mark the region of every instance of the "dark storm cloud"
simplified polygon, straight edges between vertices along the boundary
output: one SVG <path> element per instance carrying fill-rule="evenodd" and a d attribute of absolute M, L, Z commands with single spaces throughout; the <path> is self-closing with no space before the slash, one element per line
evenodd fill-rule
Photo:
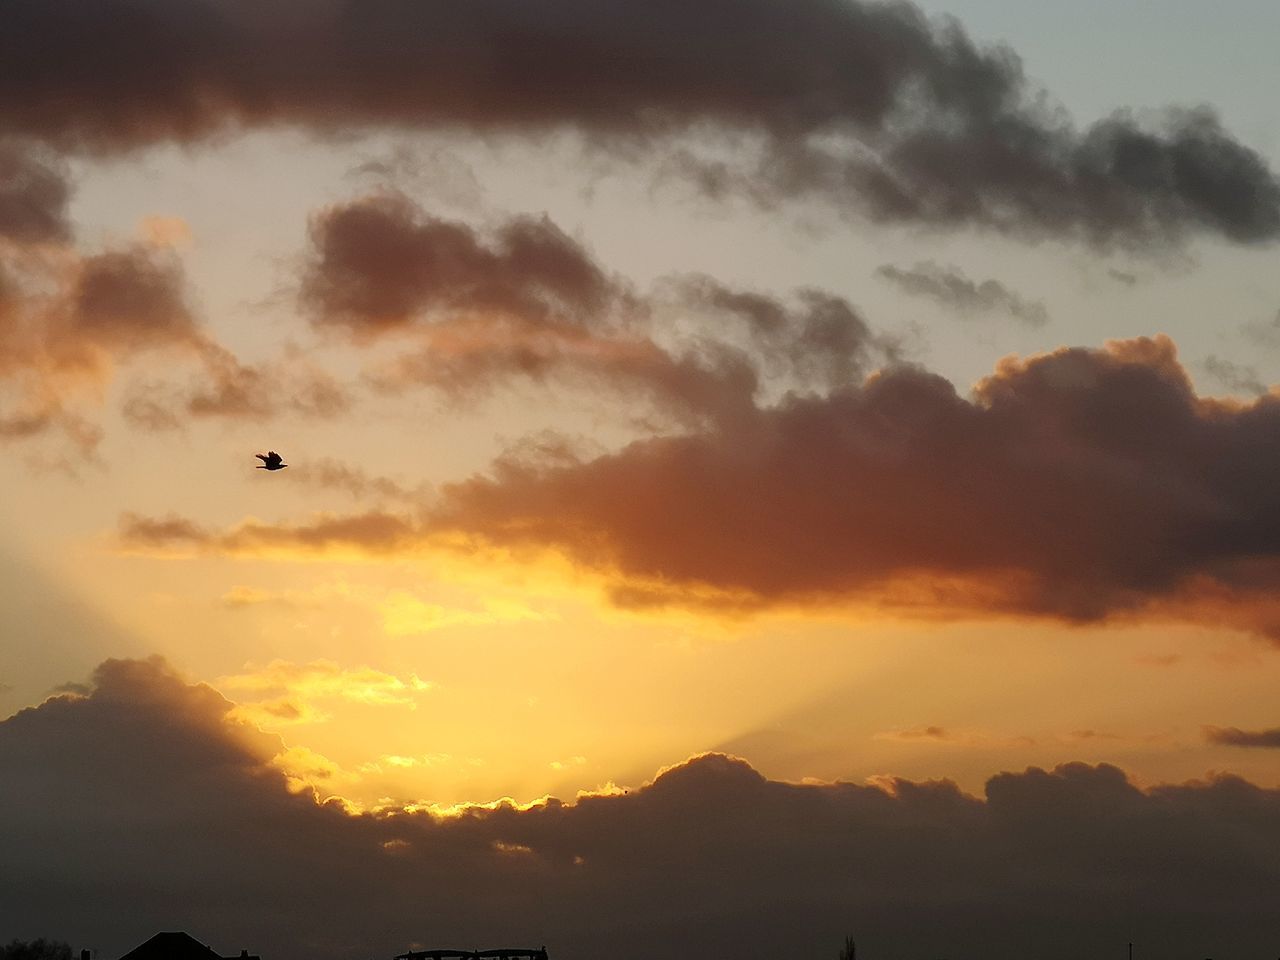
<path fill-rule="evenodd" d="M 1027 300 L 993 278 L 976 283 L 955 267 L 944 267 L 930 260 L 906 269 L 887 264 L 878 268 L 877 273 L 910 294 L 929 298 L 964 315 L 1003 313 L 1029 326 L 1042 326 L 1049 320 L 1048 310 L 1043 302 Z"/>
<path fill-rule="evenodd" d="M 47 153 L 15 142 L 0 140 L 0 238 L 23 243 L 65 240 L 70 232 L 66 210 L 71 191 L 61 164 Z"/>
<path fill-rule="evenodd" d="M 1116 767 L 1075 764 L 996 775 L 976 799 L 947 782 L 797 785 L 767 780 L 741 760 L 711 753 L 674 765 L 637 790 L 520 807 L 473 808 L 449 818 L 390 810 L 364 815 L 290 791 L 268 759 L 284 745 L 231 718 L 233 704 L 207 686 L 186 684 L 163 660 L 104 662 L 87 696 L 61 696 L 0 723 L 0 815 L 7 841 L 0 867 L 0 923 L 17 936 L 46 930 L 117 956 L 157 930 L 178 927 L 271 957 L 391 956 L 412 944 L 544 944 L 561 960 L 609 956 L 626 960 L 681 953 L 748 958 L 832 955 L 851 928 L 872 954 L 954 955 L 956 949 L 1001 960 L 1029 955 L 1055 960 L 1094 954 L 1131 940 L 1153 954 L 1255 955 L 1272 945 L 1271 903 L 1280 872 L 1280 794 L 1228 776 L 1197 784 L 1138 789 Z"/>
<path fill-rule="evenodd" d="M 1265 395 L 1246 405 L 1197 396 L 1168 339 L 1159 336 L 1006 361 L 965 400 L 942 378 L 912 367 L 891 368 L 826 395 L 789 395 L 773 406 L 751 406 L 736 418 L 713 420 L 695 432 L 642 439 L 601 457 L 524 458 L 517 450 L 496 462 L 493 472 L 443 487 L 422 514 L 383 514 L 280 525 L 249 521 L 228 531 L 139 536 L 138 517 L 122 527 L 123 540 L 136 549 L 296 555 L 339 547 L 377 555 L 424 548 L 556 551 L 603 577 L 615 604 L 636 607 L 670 605 L 746 610 L 770 606 L 856 604 L 917 616 L 1034 615 L 1077 621 L 1136 618 L 1213 622 L 1280 638 L 1280 526 L 1273 451 L 1280 450 L 1280 398 Z"/>
<path fill-rule="evenodd" d="M 657 137 L 691 132 L 756 141 L 759 155 L 741 164 L 682 152 L 685 170 L 707 188 L 744 189 L 763 200 L 808 195 L 875 218 L 947 225 L 979 224 L 1022 234 L 1074 235 L 1100 244 L 1166 242 L 1189 232 L 1210 232 L 1242 243 L 1272 240 L 1280 231 L 1280 186 L 1260 155 L 1232 138 L 1209 112 L 1174 111 L 1147 125 L 1121 112 L 1078 130 L 1024 78 L 1018 58 L 1005 48 L 979 48 L 954 21 L 931 22 L 912 4 L 824 0 L 710 0 L 695 5 L 675 0 L 552 0 L 520 4 L 497 0 L 333 0 L 262 5 L 235 0 L 121 0 L 92 4 L 63 0 L 11 0 L 0 45 L 0 127 L 73 149 L 107 151 L 169 140 L 190 141 L 252 126 L 283 125 L 328 132 L 382 126 L 530 133 L 572 128 L 623 154 L 671 152 Z"/>
<path fill-rule="evenodd" d="M 1211 743 L 1222 745 L 1245 747 L 1280 748 L 1280 728 L 1255 731 L 1248 731 L 1233 727 L 1207 727 L 1204 732 L 1206 740 Z"/>

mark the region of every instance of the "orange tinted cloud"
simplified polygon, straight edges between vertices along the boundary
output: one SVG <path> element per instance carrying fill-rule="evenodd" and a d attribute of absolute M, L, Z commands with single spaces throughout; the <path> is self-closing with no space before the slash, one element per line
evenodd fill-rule
<path fill-rule="evenodd" d="M 545 467 L 505 463 L 502 474 L 447 486 L 426 525 L 503 546 L 548 546 L 617 577 L 620 600 L 635 604 L 694 602 L 707 589 L 748 605 L 858 599 L 922 611 L 1039 613 L 1079 621 L 1133 614 L 1159 601 L 1170 616 L 1194 616 L 1193 606 L 1219 613 L 1240 602 L 1232 621 L 1270 632 L 1275 622 L 1267 594 L 1280 573 L 1273 463 L 1263 452 L 1280 448 L 1280 401 L 1268 396 L 1246 405 L 1227 405 L 1196 396 L 1168 338 L 1156 337 L 1003 362 L 966 401 L 943 379 L 912 368 L 885 369 L 858 389 L 836 390 L 826 397 L 794 398 L 717 431 L 639 441 L 596 460 Z"/>
<path fill-rule="evenodd" d="M 331 377 L 302 359 L 251 366 L 243 364 L 216 342 L 196 316 L 183 264 L 175 249 L 181 221 L 150 220 L 151 242 L 87 253 L 73 247 L 65 214 L 71 190 L 61 165 L 37 149 L 0 141 L 0 411 L 0 438 L 31 438 L 57 429 L 86 455 L 91 455 L 100 433 L 87 417 L 122 368 L 157 352 L 186 363 L 191 370 L 187 386 L 145 380 L 130 385 L 123 412 L 133 423 L 155 428 L 175 427 L 192 417 L 263 418 L 285 409 L 306 415 L 332 416 L 348 407 L 349 393 Z"/>
<path fill-rule="evenodd" d="M 219 678 L 216 683 L 223 690 L 236 693 L 240 700 L 231 715 L 268 729 L 286 725 L 324 723 L 332 718 L 323 706 L 327 701 L 339 700 L 371 706 L 386 706 L 416 709 L 420 697 L 431 690 L 433 685 L 414 674 L 403 678 L 367 667 L 344 668 L 332 661 L 320 660 L 305 664 L 274 660 L 263 666 L 247 665 L 244 672 Z"/>
<path fill-rule="evenodd" d="M 122 526 L 125 542 L 159 548 L 186 546 L 229 552 L 351 548 L 374 555 L 447 543 L 458 549 L 498 548 L 531 555 L 550 549 L 605 578 L 614 602 L 628 606 L 676 605 L 747 610 L 770 606 L 856 604 L 914 616 L 1041 615 L 1077 622 L 1136 617 L 1218 623 L 1280 637 L 1280 535 L 1271 451 L 1280 449 L 1280 399 L 1269 395 L 1243 405 L 1197 397 L 1168 337 L 1155 337 L 1004 361 L 966 400 L 946 381 L 917 368 L 895 367 L 824 396 L 794 396 L 690 433 L 639 440 L 603 457 L 523 457 L 518 450 L 498 461 L 492 473 L 445 486 L 422 514 L 375 513 L 282 526 L 251 521 L 222 534 L 130 518 Z"/>
<path fill-rule="evenodd" d="M 6 414 L 0 418 L 0 436 L 32 437 L 57 428 L 86 454 L 97 442 L 97 431 L 84 417 L 84 411 L 100 404 L 102 388 L 112 379 L 118 366 L 146 353 L 160 351 L 196 359 L 210 347 L 189 309 L 182 265 L 167 249 L 132 247 L 83 256 L 64 246 L 46 246 L 11 249 L 8 264 L 0 247 L 0 400 L 6 400 Z"/>
<path fill-rule="evenodd" d="M 121 516 L 118 533 L 119 541 L 126 551 L 146 553 L 214 553 L 249 556 L 260 556 L 339 552 L 381 555 L 415 548 L 419 530 L 412 519 L 375 511 L 356 516 L 320 515 L 309 522 L 283 526 L 250 519 L 227 531 L 211 531 L 181 517 L 154 519 L 128 513 Z"/>
<path fill-rule="evenodd" d="M 649 783 L 527 804 L 505 802 L 465 805 L 442 817 L 420 808 L 357 813 L 339 801 L 320 803 L 286 768 L 317 783 L 352 777 L 324 758 L 234 721 L 234 704 L 207 686 L 188 684 L 162 661 L 107 661 L 85 694 L 57 697 L 0 723 L 0 818 L 8 838 L 0 869 L 5 908 L 37 928 L 57 925 L 67 936 L 118 955 L 136 943 L 138 918 L 180 915 L 192 929 L 233 929 L 264 956 L 287 956 L 304 930 L 310 955 L 326 960 L 370 952 L 391 955 L 413 942 L 545 942 L 564 960 L 604 956 L 639 958 L 690 950 L 762 960 L 790 953 L 819 957 L 836 949 L 856 914 L 860 943 L 890 943 L 910 955 L 944 955 L 957 943 L 997 960 L 1027 955 L 1066 960 L 1132 939 L 1154 953 L 1259 954 L 1273 942 L 1269 910 L 1278 870 L 1267 852 L 1280 842 L 1280 794 L 1233 777 L 1139 789 L 1117 767 L 1075 764 L 994 775 L 978 798 L 948 783 L 882 778 L 877 785 L 773 782 L 732 756 L 707 753 L 667 767 Z M 423 891 L 430 891 L 429 929 L 423 930 Z"/>

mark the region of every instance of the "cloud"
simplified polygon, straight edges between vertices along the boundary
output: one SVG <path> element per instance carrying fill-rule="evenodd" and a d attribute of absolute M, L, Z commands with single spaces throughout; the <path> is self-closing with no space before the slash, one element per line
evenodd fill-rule
<path fill-rule="evenodd" d="M 401 194 L 385 192 L 326 209 L 312 221 L 311 233 L 315 256 L 304 276 L 300 298 L 318 323 L 344 325 L 357 334 L 407 326 L 418 316 L 496 313 L 520 317 L 526 323 L 576 322 L 604 311 L 619 294 L 615 282 L 606 277 L 580 246 L 546 219 L 516 218 L 502 224 L 490 241 L 465 224 L 433 218 Z"/>
<path fill-rule="evenodd" d="M 420 680 L 415 673 L 403 678 L 364 666 L 352 669 L 343 668 L 333 661 L 319 659 L 305 665 L 277 659 L 261 667 L 249 666 L 246 672 L 222 677 L 216 682 L 220 687 L 264 697 L 293 696 L 311 699 L 335 698 L 368 705 L 385 706 L 412 706 L 416 704 L 416 696 L 431 689 L 433 684 Z"/>
<path fill-rule="evenodd" d="M 148 553 L 212 553 L 245 556 L 295 555 L 300 551 L 326 553 L 389 554 L 398 549 L 413 549 L 418 529 L 412 518 L 371 510 L 358 516 L 318 515 L 310 521 L 289 526 L 281 526 L 250 519 L 229 530 L 220 532 L 208 530 L 187 519 L 175 516 L 158 519 L 127 513 L 120 518 L 118 538 L 121 545 L 127 552 Z"/>
<path fill-rule="evenodd" d="M 121 356 L 158 346 L 197 345 L 203 342 L 186 302 L 185 279 L 180 262 L 161 248 L 134 247 L 129 249 L 110 251 L 85 258 L 81 263 L 65 309 L 56 321 L 66 325 L 66 337 L 90 342 Z"/>
<path fill-rule="evenodd" d="M 300 303 L 317 327 L 342 330 L 358 344 L 397 338 L 411 345 L 372 376 L 384 390 L 427 384 L 456 399 L 475 397 L 514 379 L 563 379 L 597 386 L 617 384 L 647 392 L 666 410 L 687 417 L 741 401 L 756 385 L 742 360 L 711 347 L 697 355 L 674 356 L 631 323 L 645 308 L 622 281 L 605 273 L 585 249 L 545 217 L 506 219 L 487 235 L 463 223 L 437 219 L 400 194 L 381 193 L 329 208 L 312 220 L 310 260 L 301 280 Z"/>
<path fill-rule="evenodd" d="M 291 479 L 324 489 L 339 490 L 358 500 L 372 498 L 412 504 L 425 502 L 429 489 L 421 485 L 411 488 L 385 477 L 370 476 L 367 472 L 357 467 L 329 458 L 320 458 L 300 466 L 290 475 Z"/>
<path fill-rule="evenodd" d="M 67 211 L 71 189 L 62 163 L 48 151 L 11 141 L 0 140 L 0 239 L 19 243 L 62 242 L 71 234 Z"/>
<path fill-rule="evenodd" d="M 862 314 L 844 298 L 819 289 L 803 288 L 797 291 L 790 302 L 755 291 L 731 288 L 704 274 L 670 278 L 667 283 L 674 293 L 674 308 L 685 314 L 702 315 L 721 336 L 728 336 L 725 320 L 735 320 L 746 325 L 748 349 L 753 347 L 764 367 L 762 373 L 775 377 L 782 375 L 810 390 L 830 389 L 859 381 L 877 360 L 898 360 L 899 346 L 890 338 L 875 334 Z"/>
<path fill-rule="evenodd" d="M 84 412 L 100 404 L 104 386 L 112 380 L 119 367 L 144 354 L 159 352 L 196 361 L 212 346 L 188 307 L 186 283 L 181 263 L 170 250 L 135 246 L 82 255 L 69 247 L 48 244 L 21 248 L 6 261 L 0 251 L 0 401 L 7 408 L 0 418 L 0 436 L 24 440 L 58 430 L 83 456 L 91 457 L 101 433 Z"/>
<path fill-rule="evenodd" d="M 380 193 L 328 208 L 313 218 L 309 256 L 301 280 L 300 303 L 318 329 L 339 332 L 356 344 L 395 343 L 398 353 L 372 370 L 371 380 L 386 391 L 429 385 L 455 401 L 481 396 L 515 382 L 547 382 L 648 400 L 659 417 L 687 424 L 742 417 L 770 376 L 772 387 L 808 392 L 859 380 L 872 361 L 899 356 L 893 339 L 874 334 L 858 311 L 845 299 L 817 289 L 801 289 L 788 299 L 727 287 L 705 276 L 668 277 L 646 296 L 604 269 L 583 246 L 546 218 L 509 218 L 486 231 L 436 218 L 399 193 Z"/>
<path fill-rule="evenodd" d="M 1210 743 L 1229 746 L 1275 748 L 1280 747 L 1280 728 L 1257 731 L 1248 731 L 1233 727 L 1222 728 L 1209 726 L 1204 729 L 1205 739 Z"/>
<path fill-rule="evenodd" d="M 330 420 L 348 410 L 353 404 L 352 392 L 326 371 L 297 358 L 246 365 L 224 349 L 210 342 L 201 352 L 201 368 L 182 386 L 169 381 L 139 380 L 132 382 L 123 400 L 122 413 L 133 425 L 155 431 L 180 429 L 193 420 L 216 418 L 257 422 L 285 413 Z"/>
<path fill-rule="evenodd" d="M 1236 393 L 1259 395 L 1268 393 L 1268 385 L 1261 380 L 1256 368 L 1226 360 L 1215 355 L 1209 355 L 1203 363 L 1204 369 L 1213 379 L 1228 389 Z"/>
<path fill-rule="evenodd" d="M 1280 309 L 1273 316 L 1265 321 L 1257 320 L 1246 323 L 1241 328 L 1246 338 L 1258 346 L 1274 349 L 1280 346 Z"/>
<path fill-rule="evenodd" d="M 402 143 L 381 154 L 369 157 L 354 166 L 348 173 L 348 177 L 404 191 L 449 207 L 473 210 L 483 208 L 485 191 L 469 164 L 451 151 L 437 147 L 425 148 Z"/>
<path fill-rule="evenodd" d="M 930 726 L 879 732 L 874 735 L 874 739 L 913 743 L 927 742 L 963 747 L 989 748 L 994 747 L 1019 747 L 1034 746 L 1036 741 L 1028 736 L 1011 737 L 995 737 L 981 732 L 961 731 L 930 725 Z"/>
<path fill-rule="evenodd" d="M 344 668 L 332 661 L 322 660 L 301 664 L 277 659 L 263 666 L 247 665 L 244 672 L 219 678 L 216 682 L 219 688 L 236 693 L 241 699 L 229 715 L 235 719 L 249 722 L 266 729 L 277 729 L 283 726 L 324 723 L 333 718 L 322 704 L 336 700 L 368 706 L 417 708 L 420 697 L 434 687 L 414 674 L 403 678 L 367 667 Z M 316 763 L 285 764 L 291 775 L 302 781 L 311 782 L 309 771 L 314 771 Z"/>
<path fill-rule="evenodd" d="M 873 218 L 954 226 L 977 224 L 1025 234 L 1075 235 L 1098 243 L 1167 242 L 1189 232 L 1208 232 L 1241 242 L 1267 241 L 1280 234 L 1280 186 L 1260 155 L 1233 139 L 1208 111 L 1170 111 L 1146 123 L 1120 111 L 1082 130 L 1024 77 L 1019 59 L 1005 47 L 979 48 L 953 20 L 931 21 L 910 3 L 728 0 L 695 9 L 675 1 L 567 0 L 532 7 L 495 0 L 289 3 L 260 7 L 224 0 L 177 8 L 163 0 L 118 0 L 96 5 L 23 2 L 12 9 L 0 48 L 0 123 L 9 131 L 80 151 L 111 152 L 167 141 L 192 142 L 250 127 L 301 126 L 323 133 L 374 128 L 455 129 L 524 135 L 571 129 L 622 155 L 673 155 L 693 181 L 719 190 L 740 189 L 766 202 L 803 195 Z M 695 144 L 672 152 L 673 136 Z"/>
<path fill-rule="evenodd" d="M 84 252 L 73 244 L 65 214 L 71 191 L 61 164 L 37 148 L 0 140 L 0 439 L 31 439 L 58 430 L 85 458 L 92 458 L 102 431 L 87 418 L 122 369 L 157 353 L 187 365 L 191 373 L 185 388 L 172 382 L 138 381 L 127 384 L 123 412 L 132 423 L 154 429 L 173 429 L 192 417 L 261 418 L 286 409 L 307 416 L 331 417 L 345 410 L 351 401 L 344 387 L 304 358 L 246 366 L 214 339 L 197 317 L 184 266 L 177 249 L 188 235 L 185 223 L 174 218 L 146 218 L 142 225 L 149 241 Z"/>
<path fill-rule="evenodd" d="M 1029 326 L 1043 326 L 1049 319 L 1048 310 L 1042 301 L 1028 301 L 992 278 L 976 283 L 955 267 L 943 267 L 931 261 L 925 261 L 907 270 L 888 264 L 877 268 L 877 274 L 889 280 L 909 294 L 929 298 L 964 315 L 1003 313 Z"/>
<path fill-rule="evenodd" d="M 200 417 L 260 419 L 286 409 L 303 415 L 330 417 L 345 410 L 351 401 L 346 390 L 327 374 L 303 360 L 246 366 L 216 342 L 197 317 L 182 262 L 172 245 L 137 244 L 88 253 L 54 240 L 0 250 L 0 438 L 29 439 L 57 430 L 84 456 L 91 457 L 101 432 L 87 417 L 101 403 L 106 387 L 140 359 L 160 354 L 191 370 L 185 387 L 170 381 L 127 381 L 122 412 L 131 423 L 153 429 L 171 429 Z"/>
<path fill-rule="evenodd" d="M 0 870 L 5 915 L 117 956 L 166 925 L 215 933 L 270 958 L 303 949 L 320 960 L 355 955 L 393 955 L 413 943 L 542 943 L 564 960 L 606 955 L 629 959 L 687 950 L 752 958 L 832 952 L 852 928 L 863 945 L 886 944 L 911 955 L 948 955 L 956 945 L 997 960 L 1034 954 L 1064 960 L 1132 939 L 1152 952 L 1251 955 L 1270 946 L 1269 896 L 1279 878 L 1271 851 L 1280 839 L 1280 794 L 1227 775 L 1202 783 L 1138 789 L 1116 767 L 1075 764 L 994 775 L 980 798 L 966 795 L 950 783 L 880 778 L 875 786 L 771 782 L 739 759 L 710 753 L 667 767 L 648 784 L 526 804 L 503 802 L 463 806 L 443 815 L 390 807 L 364 814 L 295 789 L 280 764 L 292 762 L 320 780 L 347 776 L 324 758 L 234 721 L 234 704 L 207 686 L 188 684 L 161 660 L 103 663 L 88 696 L 56 698 L 0 722 L 0 819 L 9 838 Z"/>
<path fill-rule="evenodd" d="M 908 741 L 928 740 L 943 741 L 949 741 L 954 739 L 954 735 L 942 727 L 934 726 L 894 731 L 877 734 L 877 738 Z"/>
<path fill-rule="evenodd" d="M 225 531 L 207 531 L 181 519 L 121 518 L 120 537 L 126 548 L 154 552 L 201 551 L 248 556 L 306 557 L 339 551 L 374 557 L 441 549 L 484 554 L 494 548 L 528 559 L 556 552 L 603 579 L 613 603 L 629 607 L 680 606 L 741 612 L 773 606 L 854 605 L 914 617 L 1040 616 L 1080 623 L 1133 617 L 1223 624 L 1280 637 L 1280 611 L 1271 598 L 1280 577 L 1280 538 L 1271 520 L 1280 511 L 1265 450 L 1280 449 L 1280 399 L 1268 395 L 1244 404 L 1197 396 L 1169 338 L 1160 336 L 1005 360 L 964 399 L 943 379 L 913 367 L 891 368 L 827 395 L 795 396 L 694 432 L 650 437 L 592 459 L 564 451 L 552 458 L 511 451 L 489 473 L 447 485 L 418 513 L 372 512 L 346 517 L 324 514 L 288 525 L 249 520 Z"/>
<path fill-rule="evenodd" d="M 1270 449 L 1280 428 L 1280 405 L 1268 396 L 1247 404 L 1227 404 L 1196 396 L 1168 338 L 1157 337 L 1005 361 L 964 400 L 942 379 L 912 367 L 885 370 L 860 387 L 782 403 L 720 430 L 642 440 L 595 460 L 548 466 L 504 462 L 500 473 L 444 487 L 425 528 L 508 548 L 549 547 L 614 578 L 614 599 L 632 605 L 711 602 L 739 606 L 850 600 L 938 615 L 1003 612 L 1048 615 L 1080 622 L 1139 612 L 1154 602 L 1176 617 L 1193 614 L 1168 607 L 1178 598 L 1197 593 L 1211 616 L 1256 617 L 1253 627 L 1271 633 L 1274 611 L 1266 598 L 1276 574 L 1268 461 L 1256 451 Z"/>

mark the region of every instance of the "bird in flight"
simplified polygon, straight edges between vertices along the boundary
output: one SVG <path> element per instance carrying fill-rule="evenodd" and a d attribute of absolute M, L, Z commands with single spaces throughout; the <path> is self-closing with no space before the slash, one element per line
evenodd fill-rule
<path fill-rule="evenodd" d="M 271 471 L 278 470 L 288 466 L 287 464 L 283 463 L 280 455 L 274 451 L 269 451 L 267 455 L 261 454 L 255 454 L 255 456 L 263 461 L 263 464 L 257 468 Z"/>

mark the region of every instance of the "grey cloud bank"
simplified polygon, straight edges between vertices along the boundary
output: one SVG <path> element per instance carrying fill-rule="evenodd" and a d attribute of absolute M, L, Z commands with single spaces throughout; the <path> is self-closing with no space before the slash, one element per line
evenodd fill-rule
<path fill-rule="evenodd" d="M 953 226 L 978 225 L 1023 235 L 1070 236 L 1101 245 L 1165 244 L 1201 231 L 1248 244 L 1280 235 L 1280 184 L 1261 156 L 1232 137 L 1207 110 L 1173 110 L 1147 124 L 1121 111 L 1081 129 L 1039 95 L 1008 48 L 977 46 L 954 21 L 931 21 L 913 4 L 823 0 L 708 0 L 695 4 L 669 0 L 553 0 L 516 4 L 495 0 L 332 0 L 258 5 L 235 0 L 114 0 L 90 5 L 66 0 L 11 0 L 0 42 L 0 128 L 76 151 L 110 152 L 166 141 L 192 142 L 248 127 L 299 126 L 325 133 L 380 127 L 470 129 L 524 134 L 571 128 L 609 146 L 672 156 L 663 138 L 691 131 L 754 138 L 762 146 L 756 160 L 737 165 L 677 150 L 685 171 L 709 189 L 739 189 L 767 202 L 807 195 L 873 219 Z"/>
<path fill-rule="evenodd" d="M 950 782 L 797 785 L 767 780 L 741 760 L 712 753 L 677 764 L 630 793 L 470 811 L 443 819 L 420 812 L 349 813 L 340 804 L 290 792 L 269 760 L 281 743 L 227 717 L 232 704 L 208 686 L 187 684 L 163 660 L 103 662 L 87 696 L 61 696 L 0 722 L 0 821 L 5 827 L 6 855 L 0 863 L 0 925 L 12 936 L 55 935 L 117 954 L 157 929 L 188 928 L 220 942 L 247 943 L 268 960 L 392 955 L 418 942 L 545 942 L 561 960 L 681 952 L 753 958 L 830 955 L 852 929 L 866 954 L 1065 958 L 1113 951 L 1131 939 L 1153 954 L 1249 955 L 1272 948 L 1270 908 L 1280 873 L 1280 794 L 1226 775 L 1208 782 L 1138 789 L 1115 767 L 1078 764 L 994 776 L 981 799 L 963 794 Z"/>

